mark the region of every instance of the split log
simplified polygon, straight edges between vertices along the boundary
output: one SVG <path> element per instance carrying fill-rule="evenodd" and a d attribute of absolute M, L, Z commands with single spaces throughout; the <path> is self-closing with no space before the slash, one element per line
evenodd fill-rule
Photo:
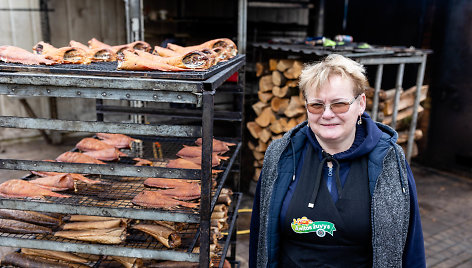
<path fill-rule="evenodd" d="M 276 68 L 278 71 L 283 72 L 292 67 L 295 61 L 296 60 L 288 59 L 283 59 L 279 60 L 276 66 Z"/>
<path fill-rule="evenodd" d="M 259 142 L 257 147 L 254 149 L 258 152 L 264 153 L 267 150 L 268 144 L 261 141 L 261 140 L 257 141 Z"/>
<path fill-rule="evenodd" d="M 388 99 L 392 99 L 394 98 L 396 89 L 392 89 L 386 90 L 380 89 L 379 92 L 379 100 L 383 101 Z M 374 97 L 375 89 L 370 87 L 366 89 L 365 92 L 367 98 L 372 98 Z M 402 90 L 401 91 L 402 93 Z"/>
<path fill-rule="evenodd" d="M 268 106 L 268 103 L 265 103 L 260 101 L 252 105 L 252 107 L 255 113 L 259 116 L 261 113 L 263 109 L 264 108 Z"/>
<path fill-rule="evenodd" d="M 287 80 L 286 84 L 287 86 L 295 88 L 298 87 L 298 80 Z"/>
<path fill-rule="evenodd" d="M 371 98 L 366 98 L 366 108 L 370 110 L 372 110 L 373 106 L 373 99 Z M 380 101 L 378 104 L 378 111 L 383 111 L 383 110 L 385 106 L 385 101 Z"/>
<path fill-rule="evenodd" d="M 409 129 L 408 131 L 404 131 L 397 133 L 399 134 L 398 138 L 397 143 L 400 144 L 404 143 L 408 141 Z M 416 129 L 414 135 L 414 139 L 415 141 L 420 139 L 423 137 L 423 133 L 421 129 Z"/>
<path fill-rule="evenodd" d="M 262 143 L 267 143 L 270 139 L 272 135 L 270 130 L 269 128 L 266 128 L 262 129 L 262 130 L 259 135 L 259 141 L 264 142 Z"/>
<path fill-rule="evenodd" d="M 273 71 L 272 74 L 272 81 L 273 85 L 281 87 L 284 86 L 287 80 L 281 72 L 277 71 Z"/>
<path fill-rule="evenodd" d="M 283 114 L 287 107 L 288 107 L 290 99 L 275 97 L 271 99 L 271 108 L 274 112 L 279 114 Z"/>
<path fill-rule="evenodd" d="M 256 66 L 256 77 L 260 77 L 261 76 L 269 73 L 269 66 L 267 62 L 257 62 L 255 68 Z"/>
<path fill-rule="evenodd" d="M 408 108 L 398 112 L 396 120 L 397 120 L 397 122 L 402 120 L 413 115 L 413 107 L 410 107 Z M 382 119 L 382 123 L 387 125 L 391 124 L 392 120 L 392 116 L 385 116 L 383 120 Z M 418 107 L 418 114 L 424 111 L 424 109 L 420 104 Z"/>
<path fill-rule="evenodd" d="M 279 134 L 274 136 L 273 135 L 272 140 L 274 140 L 279 139 L 283 137 L 283 134 Z"/>
<path fill-rule="evenodd" d="M 260 160 L 264 158 L 264 154 L 260 152 L 258 152 L 254 150 L 252 150 L 253 155 L 256 160 Z"/>
<path fill-rule="evenodd" d="M 292 96 L 290 100 L 290 102 L 288 106 L 284 112 L 285 115 L 290 118 L 299 116 L 306 112 L 306 110 L 302 103 L 300 102 L 300 98 L 297 96 Z"/>
<path fill-rule="evenodd" d="M 248 144 L 248 148 L 252 151 L 254 151 L 254 150 L 256 146 L 250 141 L 248 141 L 247 146 Z"/>
<path fill-rule="evenodd" d="M 258 97 L 261 102 L 266 103 L 267 103 L 272 99 L 273 95 L 271 92 L 265 92 L 265 93 L 261 91 L 258 92 Z"/>
<path fill-rule="evenodd" d="M 272 91 L 272 89 L 274 85 L 272 81 L 272 75 L 270 74 L 263 76 L 259 79 L 259 92 L 268 92 Z"/>
<path fill-rule="evenodd" d="M 413 106 L 415 101 L 416 95 L 416 86 L 414 86 L 405 91 L 401 94 L 399 103 L 398 104 L 398 109 L 399 111 L 411 106 Z M 389 99 L 384 102 L 385 103 L 383 109 L 382 109 L 385 115 L 391 115 L 393 114 L 394 106 L 394 99 Z M 425 85 L 421 87 L 420 96 L 420 102 L 424 101 L 426 99 L 429 85 Z"/>
<path fill-rule="evenodd" d="M 269 128 L 270 129 L 272 133 L 276 134 L 280 134 L 280 133 L 284 132 L 284 128 L 280 120 L 274 120 L 276 121 L 272 122 Z M 285 124 L 286 126 L 286 121 Z"/>
<path fill-rule="evenodd" d="M 291 118 L 287 123 L 287 125 L 285 127 L 284 132 L 288 132 L 291 129 L 298 125 L 297 122 L 298 121 L 294 118 Z"/>
<path fill-rule="evenodd" d="M 259 168 L 257 168 L 255 169 L 255 173 L 253 179 L 253 180 L 257 182 L 260 176 L 261 170 L 263 169 Z"/>
<path fill-rule="evenodd" d="M 294 95 L 296 95 L 298 89 L 294 87 L 290 87 L 287 85 L 286 85 L 282 87 L 274 86 L 272 90 L 273 95 L 280 98 L 288 97 Z"/>
<path fill-rule="evenodd" d="M 262 167 L 262 164 L 260 164 L 260 161 L 256 160 L 254 160 L 253 165 L 253 167 L 258 168 Z"/>
<path fill-rule="evenodd" d="M 269 59 L 269 71 L 273 71 L 277 70 L 277 66 L 278 62 L 276 59 Z"/>
<path fill-rule="evenodd" d="M 296 118 L 297 125 L 298 124 L 299 124 L 307 120 L 307 114 L 305 113 L 300 116 Z"/>
<path fill-rule="evenodd" d="M 265 107 L 267 108 L 264 108 L 260 115 L 255 119 L 255 121 L 259 126 L 264 128 L 268 126 L 269 124 L 275 120 L 276 120 L 275 116 L 272 111 L 270 107 Z"/>
<path fill-rule="evenodd" d="M 249 131 L 251 135 L 252 136 L 256 139 L 258 139 L 261 131 L 262 131 L 262 129 L 256 122 L 250 121 L 252 122 L 247 122 L 246 126 Z"/>
<path fill-rule="evenodd" d="M 304 67 L 302 62 L 298 61 L 294 61 L 292 66 L 285 71 L 284 72 L 284 76 L 288 79 L 298 79 L 302 72 L 303 68 Z"/>

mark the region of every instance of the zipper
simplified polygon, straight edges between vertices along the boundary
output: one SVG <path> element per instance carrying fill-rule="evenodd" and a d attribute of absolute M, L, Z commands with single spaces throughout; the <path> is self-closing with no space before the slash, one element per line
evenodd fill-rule
<path fill-rule="evenodd" d="M 333 166 L 332 162 L 327 162 L 328 171 L 327 186 L 330 193 L 331 193 L 332 182 L 333 176 L 332 178 L 333 174 Z"/>

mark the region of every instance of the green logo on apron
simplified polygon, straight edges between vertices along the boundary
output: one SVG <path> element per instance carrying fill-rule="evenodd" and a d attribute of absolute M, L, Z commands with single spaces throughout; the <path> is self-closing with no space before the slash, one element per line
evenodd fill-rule
<path fill-rule="evenodd" d="M 291 222 L 291 227 L 293 231 L 300 234 L 307 233 L 315 232 L 319 237 L 323 237 L 328 233 L 333 236 L 333 232 L 337 230 L 336 229 L 333 223 L 325 221 L 316 221 L 314 222 L 306 217 L 302 217 L 302 218 L 295 219 L 294 218 L 292 224 Z"/>

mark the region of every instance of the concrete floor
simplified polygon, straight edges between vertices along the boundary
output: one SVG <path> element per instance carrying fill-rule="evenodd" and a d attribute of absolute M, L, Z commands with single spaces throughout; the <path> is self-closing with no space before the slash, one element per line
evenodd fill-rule
<path fill-rule="evenodd" d="M 427 267 L 437 268 L 456 267 L 461 268 L 472 267 L 472 178 L 466 178 L 413 164 L 412 169 L 416 181 L 424 234 L 427 260 Z M 47 145 L 41 140 L 21 144 L 0 146 L 0 158 L 37 160 L 48 159 L 53 159 L 61 153 L 70 149 L 74 145 L 76 140 L 72 139 L 60 145 Z M 239 234 L 237 240 L 237 259 L 240 263 L 240 267 L 248 267 L 248 254 L 249 234 Z M 0 182 L 10 179 L 23 177 L 29 172 L 23 171 L 0 170 Z M 238 230 L 249 230 L 250 213 L 241 213 L 238 219 Z M 241 208 L 252 208 L 252 197 L 247 194 L 243 197 Z"/>

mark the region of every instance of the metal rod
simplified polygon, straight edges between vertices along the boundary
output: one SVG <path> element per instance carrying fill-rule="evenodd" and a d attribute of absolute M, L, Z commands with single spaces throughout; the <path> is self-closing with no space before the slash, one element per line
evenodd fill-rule
<path fill-rule="evenodd" d="M 87 205 L 81 204 L 84 200 L 77 200 L 82 197 L 73 197 L 63 200 L 61 204 L 50 202 L 25 200 L 5 199 L 0 199 L 0 204 L 1 208 L 44 212 L 51 212 L 62 213 L 70 215 L 72 214 L 98 216 L 116 217 L 149 220 L 158 220 L 182 222 L 197 223 L 201 220 L 198 214 L 191 212 L 180 212 L 159 210 L 139 207 L 140 208 L 132 207 L 111 207 Z"/>
<path fill-rule="evenodd" d="M 180 137 L 200 137 L 201 133 L 201 126 L 157 125 L 149 125 L 129 123 L 96 122 L 94 121 L 75 121 L 54 119 L 32 118 L 0 116 L 0 127 L 30 129 L 44 129 L 70 131 L 98 133 L 115 133 L 131 135 L 148 135 L 157 136 Z"/>
<path fill-rule="evenodd" d="M 383 64 L 379 64 L 377 68 L 375 83 L 375 88 L 373 102 L 372 115 L 372 119 L 375 121 L 377 121 L 378 110 L 379 100 L 379 93 L 381 85 L 382 80 L 383 68 Z"/>
<path fill-rule="evenodd" d="M 391 126 L 394 130 L 396 127 L 396 120 L 398 112 L 398 106 L 399 104 L 402 87 L 402 86 L 404 71 L 405 64 L 404 63 L 400 64 L 399 64 L 397 72 L 396 83 L 396 88 L 394 100 L 394 104 L 392 118 Z"/>
<path fill-rule="evenodd" d="M 410 124 L 410 128 L 408 136 L 407 151 L 407 161 L 410 162 L 412 153 L 414 140 L 414 136 L 416 128 L 418 115 L 418 110 L 420 99 L 421 92 L 421 88 L 423 84 L 423 80 L 425 71 L 426 61 L 426 55 L 423 55 L 423 60 L 419 66 L 418 68 L 416 88 L 416 93 L 414 105 L 412 119 Z"/>
<path fill-rule="evenodd" d="M 199 109 L 191 110 L 193 109 L 179 109 L 179 114 L 176 113 L 175 109 L 161 109 L 149 107 L 144 107 L 137 109 L 138 108 L 119 106 L 97 106 L 97 112 L 101 114 L 109 112 L 119 114 L 124 114 L 135 113 L 147 115 L 151 115 L 156 117 L 175 118 L 181 118 L 190 119 L 201 120 L 203 112 Z M 227 121 L 242 121 L 242 112 L 220 111 L 214 111 L 214 120 Z"/>
<path fill-rule="evenodd" d="M 221 258 L 222 261 L 220 263 L 219 268 L 223 267 L 224 260 L 226 256 L 230 242 L 234 241 L 237 231 L 237 226 L 236 221 L 238 217 L 238 212 L 240 204 L 242 197 L 242 193 L 234 193 L 233 196 L 236 195 L 237 197 L 236 205 L 235 205 L 230 225 L 230 227 L 228 230 L 228 236 L 225 242 L 222 255 Z M 233 253 L 231 257 L 235 257 Z"/>
<path fill-rule="evenodd" d="M 239 61 L 230 67 L 216 74 L 210 78 L 205 81 L 204 82 L 204 89 L 207 90 L 214 90 L 220 86 L 232 75 L 245 64 L 244 60 L 242 60 L 246 57 L 242 57 Z"/>
<path fill-rule="evenodd" d="M 370 65 L 387 64 L 391 64 L 412 63 L 421 63 L 423 56 L 414 56 L 410 57 L 402 57 L 382 58 L 358 58 L 355 60 L 364 65 Z M 357 54 L 353 54 L 354 57 Z"/>
<path fill-rule="evenodd" d="M 152 259 L 167 260 L 181 261 L 198 262 L 198 254 L 169 250 L 167 249 L 163 250 L 135 248 L 128 247 L 117 245 L 110 245 L 87 243 L 62 242 L 34 239 L 26 239 L 7 237 L 0 237 L 0 245 L 11 247 L 26 248 L 32 248 L 82 253 L 101 255 L 107 255 L 127 257 Z"/>
<path fill-rule="evenodd" d="M 244 54 L 246 53 L 246 49 L 247 29 L 247 0 L 239 0 L 238 3 L 238 41 L 237 39 L 239 53 Z"/>
<path fill-rule="evenodd" d="M 33 170 L 37 171 L 60 172 L 72 173 L 105 175 L 116 176 L 139 177 L 160 177 L 175 178 L 196 179 L 200 179 L 200 170 L 188 169 L 179 169 L 159 167 L 126 165 L 122 164 L 106 164 L 108 165 L 98 164 L 68 163 L 62 162 L 37 161 L 31 160 L 4 159 L 0 159 L 0 169 L 24 170 L 27 171 Z"/>
<path fill-rule="evenodd" d="M 212 168 L 211 161 L 212 163 L 213 140 L 213 123 L 214 101 L 214 91 L 204 91 L 203 96 L 202 146 L 201 190 L 200 213 L 200 259 L 200 267 L 209 267 L 210 263 L 210 240 L 211 196 L 212 173 L 211 172 Z"/>

